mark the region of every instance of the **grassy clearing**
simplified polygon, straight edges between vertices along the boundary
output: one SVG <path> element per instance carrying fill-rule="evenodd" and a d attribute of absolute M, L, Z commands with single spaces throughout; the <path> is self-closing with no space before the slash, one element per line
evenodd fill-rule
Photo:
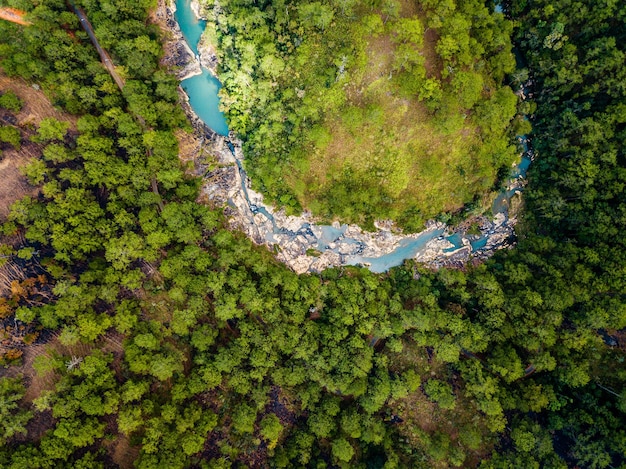
<path fill-rule="evenodd" d="M 402 96 L 394 79 L 393 59 L 396 46 L 389 35 L 371 36 L 365 41 L 367 64 L 345 88 L 349 103 L 339 111 L 327 116 L 323 124 L 312 132 L 312 142 L 307 152 L 307 157 L 285 178 L 302 205 L 330 218 L 333 214 L 367 224 L 374 218 L 397 218 L 410 211 L 417 212 L 419 220 L 424 221 L 441 213 L 455 211 L 473 199 L 475 194 L 485 191 L 494 183 L 495 171 L 488 159 L 478 158 L 479 130 L 460 110 L 450 116 L 438 117 L 415 96 L 407 97 Z M 436 35 L 431 34 L 421 50 L 426 59 L 427 76 L 437 76 L 439 65 L 435 51 Z"/>
<path fill-rule="evenodd" d="M 248 174 L 267 200 L 295 214 L 305 208 L 328 221 L 335 219 L 373 229 L 375 219 L 393 219 L 403 230 L 421 230 L 428 219 L 441 215 L 442 220 L 460 219 L 472 211 L 497 182 L 498 170 L 509 166 L 515 158 L 510 122 L 517 112 L 517 98 L 509 87 L 501 85 L 515 66 L 510 39 L 512 24 L 483 4 L 462 2 L 419 2 L 405 0 L 372 6 L 371 2 L 351 2 L 335 8 L 327 5 L 318 17 L 293 1 L 287 9 L 266 10 L 252 6 L 237 12 L 225 9 L 216 25 L 223 73 L 222 104 L 230 125 L 244 139 Z M 247 14 L 268 20 L 252 32 L 241 26 Z M 284 24 L 284 31 L 276 29 L 274 24 Z"/>

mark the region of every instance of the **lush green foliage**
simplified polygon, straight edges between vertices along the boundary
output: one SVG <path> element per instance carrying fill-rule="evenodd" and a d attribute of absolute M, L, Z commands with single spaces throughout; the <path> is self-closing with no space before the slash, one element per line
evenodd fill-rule
<path fill-rule="evenodd" d="M 0 142 L 4 142 L 12 145 L 15 149 L 19 150 L 21 146 L 21 136 L 19 130 L 11 126 L 6 126 L 0 125 Z"/>
<path fill-rule="evenodd" d="M 9 111 L 15 112 L 19 112 L 22 107 L 22 103 L 18 96 L 12 91 L 8 91 L 1 94 L 0 97 L 0 108 L 3 108 Z"/>
<path fill-rule="evenodd" d="M 176 109 L 176 83 L 160 69 L 147 79 L 141 66 L 126 64 L 128 84 L 123 96 L 112 87 L 100 90 L 97 104 L 85 102 L 82 96 L 57 95 L 59 88 L 89 90 L 98 80 L 112 85 L 63 2 L 47 0 L 32 9 L 33 26 L 25 30 L 0 22 L 0 64 L 5 70 L 43 81 L 52 96 L 69 109 L 87 111 L 78 122 L 77 135 L 55 120 L 42 121 L 36 137 L 42 144 L 42 158 L 28 166 L 27 176 L 42 189 L 40 197 L 17 202 L 2 232 L 24 234 L 30 265 L 44 270 L 37 283 L 53 285 L 49 292 L 14 284 L 13 297 L 3 305 L 1 318 L 59 332 L 49 340 L 52 350 L 35 361 L 39 390 L 32 404 L 23 400 L 24 389 L 17 380 L 0 380 L 2 426 L 7 443 L 0 448 L 1 467 L 108 467 L 133 460 L 138 467 L 327 467 L 452 467 L 456 466 L 513 467 L 618 467 L 626 461 L 624 335 L 626 320 L 623 187 L 624 169 L 624 71 L 615 59 L 624 56 L 626 10 L 588 1 L 584 15 L 563 0 L 557 9 L 513 3 L 509 10 L 522 20 L 517 35 L 536 86 L 535 145 L 538 155 L 527 192 L 528 205 L 519 246 L 467 271 L 441 270 L 437 274 L 410 263 L 381 277 L 358 268 L 330 269 L 319 275 L 298 276 L 272 260 L 271 254 L 225 228 L 218 213 L 195 203 L 198 182 L 184 175 L 177 159 L 177 142 L 172 130 L 181 119 L 179 110 L 163 116 L 157 109 Z M 99 29 L 130 21 L 124 33 L 104 35 L 111 50 L 129 54 L 156 30 L 145 26 L 146 8 L 119 2 L 86 2 L 87 11 Z M 322 29 L 330 29 L 329 9 L 301 9 L 302 18 Z M 35 45 L 56 36 L 68 38 L 67 48 L 53 49 L 56 56 Z M 71 57 L 80 52 L 87 62 L 75 69 Z M 31 415 L 37 432 L 21 433 Z M 555 77 L 569 73 L 579 81 Z"/>
<path fill-rule="evenodd" d="M 299 211 L 303 206 L 320 215 L 370 225 L 375 218 L 392 218 L 415 230 L 428 219 L 447 211 L 451 212 L 480 199 L 494 187 L 499 168 L 508 168 L 517 156 L 508 124 L 516 113 L 517 98 L 508 86 L 501 86 L 506 73 L 512 72 L 515 65 L 510 42 L 512 23 L 479 1 L 419 2 L 377 1 L 275 1 L 253 2 L 234 0 L 217 4 L 206 2 L 209 18 L 214 20 L 217 35 L 211 39 L 220 50 L 220 76 L 223 82 L 222 103 L 232 128 L 244 139 L 248 171 L 259 188 L 275 202 Z"/>
<path fill-rule="evenodd" d="M 25 426 L 32 416 L 32 412 L 20 408 L 18 403 L 23 397 L 25 390 L 20 378 L 0 378 L 0 444 L 5 445 L 10 438 L 17 434 L 26 434 L 27 431 Z"/>

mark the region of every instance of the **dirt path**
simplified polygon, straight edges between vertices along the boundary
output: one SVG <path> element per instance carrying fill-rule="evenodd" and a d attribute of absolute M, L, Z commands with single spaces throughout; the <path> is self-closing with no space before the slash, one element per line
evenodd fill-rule
<path fill-rule="evenodd" d="M 122 77 L 117 72 L 109 55 L 100 45 L 96 37 L 92 26 L 83 10 L 77 6 L 72 0 L 69 3 L 76 14 L 79 18 L 82 27 L 86 31 L 99 54 L 102 62 L 105 66 L 121 91 L 123 90 L 125 83 Z"/>
<path fill-rule="evenodd" d="M 31 25 L 31 23 L 23 19 L 25 12 L 13 8 L 5 7 L 0 7 L 0 19 L 2 19 L 26 26 Z"/>

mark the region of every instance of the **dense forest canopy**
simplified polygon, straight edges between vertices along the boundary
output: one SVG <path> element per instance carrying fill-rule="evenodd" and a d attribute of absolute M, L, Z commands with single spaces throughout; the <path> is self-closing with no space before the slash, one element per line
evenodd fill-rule
<path fill-rule="evenodd" d="M 0 65 L 3 73 L 41 86 L 55 104 L 80 117 L 75 125 L 48 117 L 35 126 L 20 123 L 14 116 L 29 99 L 0 90 L 0 116 L 13 137 L 0 143 L 6 155 L 28 145 L 41 149 L 24 172 L 41 192 L 18 201 L 2 227 L 2 272 L 15 265 L 26 275 L 5 286 L 1 301 L 0 466 L 10 468 L 196 467 L 505 468 L 623 467 L 626 462 L 626 277 L 624 245 L 626 101 L 625 77 L 626 7 L 617 2 L 518 0 L 506 4 L 506 12 L 517 24 L 513 37 L 527 61 L 537 107 L 533 120 L 536 161 L 530 173 L 526 212 L 517 249 L 500 253 L 484 265 L 434 272 L 410 262 L 381 276 L 353 266 L 300 277 L 276 262 L 270 253 L 227 229 L 219 210 L 196 203 L 199 181 L 185 174 L 177 156 L 179 127 L 188 127 L 178 104 L 177 81 L 159 66 L 161 31 L 147 19 L 154 2 L 88 0 L 81 3 L 127 83 L 120 93 L 75 17 L 62 0 L 1 2 L 27 11 L 28 28 L 0 21 Z"/>
<path fill-rule="evenodd" d="M 231 0 L 205 3 L 208 17 L 216 26 L 207 39 L 219 50 L 222 103 L 232 128 L 244 139 L 248 171 L 256 185 L 273 201 L 292 210 L 310 209 L 317 215 L 371 226 L 374 219 L 392 218 L 411 230 L 419 230 L 425 221 L 444 212 L 452 213 L 465 208 L 489 207 L 489 193 L 518 156 L 513 135 L 526 133 L 529 124 L 517 115 L 517 99 L 508 83 L 517 89 L 521 83 L 514 78 L 503 80 L 516 69 L 510 38 L 513 23 L 481 1 L 355 1 L 331 0 L 310 2 L 280 0 L 256 2 Z"/>

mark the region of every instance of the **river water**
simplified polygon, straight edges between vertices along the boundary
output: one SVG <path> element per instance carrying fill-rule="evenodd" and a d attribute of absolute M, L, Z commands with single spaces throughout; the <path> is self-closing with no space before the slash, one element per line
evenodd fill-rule
<path fill-rule="evenodd" d="M 210 72 L 203 68 L 201 74 L 193 76 L 182 81 L 181 85 L 185 92 L 188 96 L 190 105 L 199 118 L 213 130 L 220 135 L 225 136 L 230 132 L 224 115 L 219 109 L 219 100 L 218 93 L 221 87 L 220 83 Z"/>
<path fill-rule="evenodd" d="M 522 189 L 520 182 L 524 178 L 531 161 L 527 138 L 520 136 L 520 142 L 524 149 L 522 160 L 512 171 L 507 189 L 503 189 L 493 202 L 492 211 L 494 216 L 504 214 L 505 223 L 499 222 L 484 229 L 481 235 L 469 235 L 451 232 L 449 228 L 438 225 L 418 234 L 408 235 L 398 241 L 393 249 L 380 255 L 372 256 L 363 255 L 364 252 L 371 252 L 362 236 L 352 238 L 346 235 L 347 225 L 312 225 L 304 222 L 299 229 L 291 231 L 277 224 L 272 214 L 273 209 L 260 203 L 251 201 L 246 187 L 247 175 L 240 160 L 236 160 L 241 178 L 242 193 L 252 214 L 262 214 L 271 223 L 263 235 L 269 246 L 275 242 L 275 236 L 290 240 L 296 237 L 301 237 L 306 240 L 305 247 L 310 248 L 322 253 L 329 250 L 340 254 L 340 265 L 364 265 L 375 273 L 386 272 L 389 268 L 401 265 L 405 259 L 414 258 L 437 243 L 445 246 L 439 249 L 443 257 L 465 250 L 475 254 L 495 248 L 488 242 L 494 234 L 502 235 L 503 229 L 509 234 L 513 233 L 512 223 L 508 224 L 507 212 L 511 198 Z M 227 136 L 229 131 L 226 119 L 219 109 L 219 98 L 218 94 L 221 84 L 207 69 L 202 69 L 202 73 L 182 81 L 181 85 L 187 94 L 192 109 L 206 125 L 220 135 Z M 197 19 L 191 7 L 191 0 L 176 0 L 176 10 L 175 17 L 190 48 L 198 60 L 198 44 L 207 22 Z M 381 233 L 371 233 L 368 239 L 375 240 Z M 233 145 L 227 140 L 232 153 L 235 154 Z"/>
<path fill-rule="evenodd" d="M 229 129 L 224 115 L 219 109 L 219 91 L 222 83 L 207 70 L 201 67 L 201 74 L 193 76 L 182 81 L 181 85 L 189 98 L 190 105 L 198 117 L 208 126 L 220 135 L 224 136 L 228 135 Z M 176 0 L 176 7 L 175 18 L 188 45 L 197 59 L 199 55 L 198 45 L 206 25 L 206 21 L 200 20 L 196 17 L 191 7 L 191 0 Z"/>

